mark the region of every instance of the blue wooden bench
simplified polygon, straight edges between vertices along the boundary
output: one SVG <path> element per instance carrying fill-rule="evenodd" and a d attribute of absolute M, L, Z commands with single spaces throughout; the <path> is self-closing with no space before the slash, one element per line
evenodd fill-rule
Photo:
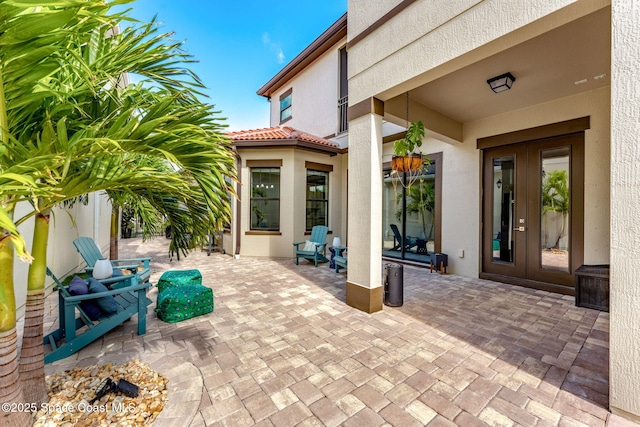
<path fill-rule="evenodd" d="M 137 275 L 130 275 L 120 276 L 100 281 L 106 286 L 111 286 L 111 290 L 106 292 L 90 293 L 83 295 L 72 296 L 56 276 L 47 267 L 47 273 L 54 281 L 58 291 L 59 328 L 44 337 L 44 345 L 51 345 L 51 351 L 43 357 L 45 364 L 53 362 L 70 356 L 129 319 L 135 314 L 138 314 L 138 335 L 146 334 L 146 322 L 147 306 L 152 303 L 145 294 L 151 286 L 150 282 L 140 283 Z M 108 295 L 113 296 L 118 306 L 118 312 L 108 315 L 103 315 L 95 321 L 79 306 L 84 301 L 97 299 Z"/>

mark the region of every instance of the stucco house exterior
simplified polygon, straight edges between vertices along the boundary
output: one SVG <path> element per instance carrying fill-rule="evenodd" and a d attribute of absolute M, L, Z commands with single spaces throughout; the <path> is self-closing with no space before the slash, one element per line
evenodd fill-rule
<path fill-rule="evenodd" d="M 347 109 L 348 105 L 347 58 L 347 15 L 344 14 L 314 41 L 257 91 L 258 95 L 266 97 L 270 102 L 270 128 L 230 132 L 238 158 L 239 184 L 237 190 L 239 201 L 234 207 L 233 221 L 223 235 L 222 246 L 226 252 L 237 255 L 279 257 L 292 257 L 294 252 L 293 242 L 305 241 L 313 225 L 325 225 L 329 227 L 327 240 L 330 245 L 335 237 L 340 237 L 343 245 L 347 244 L 346 218 L 348 213 L 347 191 L 348 139 Z M 383 133 L 387 136 L 401 131 L 403 127 L 385 121 Z"/>
<path fill-rule="evenodd" d="M 329 226 L 329 238 L 344 236 L 346 196 L 346 180 L 343 173 L 346 167 L 346 159 L 338 145 L 328 140 L 305 133 L 288 126 L 276 126 L 271 128 L 230 133 L 237 153 L 239 182 L 237 191 L 239 198 L 234 207 L 233 222 L 223 237 L 222 244 L 226 252 L 241 256 L 291 257 L 294 249 L 292 243 L 303 241 L 315 224 Z"/>
<path fill-rule="evenodd" d="M 346 50 L 347 18 L 346 13 L 257 91 L 258 95 L 266 97 L 270 103 L 270 127 L 229 133 L 237 154 L 239 183 L 237 189 L 239 200 L 233 208 L 233 222 L 224 234 L 222 244 L 226 252 L 241 256 L 292 257 L 294 250 L 292 243 L 306 240 L 313 225 L 324 225 L 329 228 L 328 241 L 338 236 L 346 242 L 346 176 L 347 162 L 346 147 L 348 139 L 347 124 L 347 63 Z"/>
<path fill-rule="evenodd" d="M 610 357 L 610 411 L 640 422 L 640 249 L 640 102 L 640 31 L 640 3 L 630 0 L 549 0 L 537 3 L 526 0 L 382 0 L 378 1 L 350 0 L 346 13 L 257 92 L 270 99 L 271 127 L 230 133 L 238 158 L 238 200 L 233 207 L 233 220 L 223 237 L 224 251 L 240 256 L 293 257 L 292 242 L 303 241 L 314 223 L 329 226 L 328 242 L 337 235 L 349 248 L 349 267 L 346 274 L 346 304 L 370 313 L 382 310 L 382 258 L 422 263 L 419 239 L 428 251 L 448 253 L 448 272 L 572 295 L 575 291 L 576 271 L 584 265 L 609 265 Z M 88 206 L 76 205 L 76 227 L 64 213 L 56 215 L 55 239 L 50 238 L 49 261 L 60 275 L 76 270 L 81 262 L 70 244 L 78 234 L 92 236 L 104 250 L 108 246 L 108 207 L 106 199 L 92 195 Z M 392 142 L 409 122 L 422 120 L 428 132 L 420 150 L 432 163 L 418 175 L 434 202 L 428 216 L 407 206 L 415 198 L 391 170 Z M 17 281 L 26 276 L 26 265 L 16 260 Z M 490 81 L 496 77 L 504 78 L 505 86 L 491 88 Z M 28 240 L 32 226 L 27 222 L 21 229 Z M 399 249 L 394 227 L 402 234 Z M 410 248 L 402 240 L 412 237 Z"/>
<path fill-rule="evenodd" d="M 308 230 L 309 177 L 319 170 L 328 174 L 328 227 L 348 245 L 350 254 L 346 285 L 347 304 L 371 313 L 382 309 L 382 259 L 397 259 L 409 263 L 424 263 L 423 252 L 448 253 L 448 271 L 458 275 L 500 281 L 573 296 L 578 274 L 583 266 L 610 266 L 610 409 L 637 421 L 640 417 L 640 349 L 634 343 L 640 342 L 640 266 L 640 242 L 637 230 L 639 204 L 638 79 L 640 37 L 634 26 L 640 17 L 640 6 L 631 1 L 556 0 L 539 3 L 507 0 L 450 2 L 435 0 L 385 0 L 372 7 L 369 1 L 349 0 L 347 13 L 257 92 L 271 100 L 271 128 L 234 133 L 241 183 L 229 251 L 237 254 L 292 257 L 291 242 L 303 240 Z M 419 151 L 430 159 L 430 165 L 419 172 L 412 191 L 402 184 L 404 178 L 391 171 L 392 143 L 409 123 L 422 120 L 428 132 Z M 252 210 L 252 187 L 268 183 L 260 168 L 277 171 L 280 184 L 278 230 L 261 229 Z M 411 192 L 423 186 L 432 201 L 427 213 L 410 206 L 417 196 Z M 346 124 L 343 106 L 349 99 Z"/>
<path fill-rule="evenodd" d="M 640 214 L 639 98 L 640 36 L 636 26 L 640 16 L 640 5 L 634 1 L 560 0 L 537 2 L 510 0 L 448 2 L 439 0 L 385 0 L 375 4 L 362 0 L 348 1 L 349 108 L 348 215 L 347 228 L 351 255 L 346 287 L 348 304 L 368 312 L 382 310 L 381 261 L 385 229 L 384 197 L 385 171 L 392 156 L 392 146 L 383 142 L 382 123 L 422 120 L 428 132 L 420 151 L 438 158 L 441 189 L 434 202 L 440 211 L 440 250 L 448 255 L 450 271 L 460 275 L 490 279 L 572 295 L 576 270 L 585 265 L 610 265 L 610 410 L 640 421 L 640 280 L 640 240 L 637 226 Z M 507 85 L 493 90 L 488 81 L 509 73 Z M 563 207 L 547 198 L 563 199 Z"/>

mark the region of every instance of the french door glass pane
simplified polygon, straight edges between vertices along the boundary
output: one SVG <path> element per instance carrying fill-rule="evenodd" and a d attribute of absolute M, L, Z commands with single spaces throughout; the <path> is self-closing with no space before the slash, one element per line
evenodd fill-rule
<path fill-rule="evenodd" d="M 513 230 L 515 223 L 515 208 L 514 204 L 515 198 L 515 155 L 509 155 L 507 156 L 497 157 L 493 159 L 493 220 L 492 228 L 493 233 L 493 260 L 497 262 L 513 263 L 514 259 L 514 251 Z"/>
<path fill-rule="evenodd" d="M 569 251 L 570 233 L 569 220 L 570 200 L 569 175 L 570 157 L 569 146 L 555 149 L 541 151 L 541 166 L 540 187 L 541 191 L 540 216 L 541 265 L 542 269 L 569 271 Z"/>

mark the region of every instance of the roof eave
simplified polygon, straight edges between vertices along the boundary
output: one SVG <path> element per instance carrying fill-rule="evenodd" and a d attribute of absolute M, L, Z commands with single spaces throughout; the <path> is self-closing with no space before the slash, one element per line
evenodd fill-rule
<path fill-rule="evenodd" d="M 341 149 L 336 146 L 326 146 L 298 139 L 261 139 L 259 140 L 233 140 L 233 145 L 236 149 L 249 148 L 298 148 L 312 151 L 327 154 L 331 156 L 334 156 L 341 153 Z"/>

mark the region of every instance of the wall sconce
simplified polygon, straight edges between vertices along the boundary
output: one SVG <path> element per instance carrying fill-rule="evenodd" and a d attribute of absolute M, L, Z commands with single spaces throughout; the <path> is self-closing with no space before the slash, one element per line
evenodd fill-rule
<path fill-rule="evenodd" d="M 500 189 L 502 186 L 502 182 L 500 178 L 496 183 L 497 188 Z"/>
<path fill-rule="evenodd" d="M 493 91 L 497 93 L 511 89 L 512 85 L 515 80 L 515 78 L 510 72 L 494 77 L 488 80 L 487 81 Z"/>

